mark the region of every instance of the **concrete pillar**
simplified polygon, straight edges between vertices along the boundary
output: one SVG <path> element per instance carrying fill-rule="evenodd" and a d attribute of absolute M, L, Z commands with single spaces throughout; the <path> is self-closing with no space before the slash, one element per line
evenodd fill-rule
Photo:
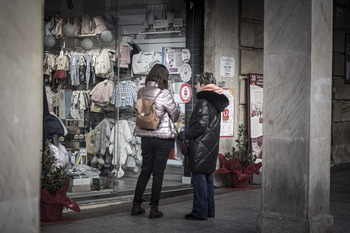
<path fill-rule="evenodd" d="M 219 1 L 205 0 L 204 29 L 204 71 L 212 72 L 216 78 L 217 82 L 224 81 L 225 83 L 224 88 L 235 89 L 234 124 L 234 136 L 237 137 L 237 132 L 239 121 L 240 112 L 239 97 L 239 74 L 240 60 L 239 39 L 238 35 L 239 29 L 239 0 L 221 0 Z M 234 57 L 235 61 L 234 76 L 233 78 L 224 78 L 220 77 L 220 61 L 222 56 L 227 57 Z M 235 144 L 233 137 L 222 137 L 220 140 L 220 146 L 219 151 L 222 153 L 229 152 Z"/>
<path fill-rule="evenodd" d="M 265 0 L 264 31 L 264 108 L 263 171 L 262 210 L 257 219 L 257 232 L 332 232 L 333 224 L 333 217 L 329 214 L 330 192 L 330 162 L 331 132 L 332 44 L 332 9 L 333 1 L 325 0 Z"/>
<path fill-rule="evenodd" d="M 43 40 L 42 29 L 43 19 L 42 15 L 43 9 L 43 0 L 13 0 L 1 2 L 0 15 L 1 28 L 0 39 L 1 52 L 0 57 L 0 69 L 1 73 L 0 96 L 1 121 L 0 140 L 0 232 L 40 232 L 39 223 L 40 219 L 39 210 L 40 174 L 41 170 L 42 126 L 42 72 Z"/>

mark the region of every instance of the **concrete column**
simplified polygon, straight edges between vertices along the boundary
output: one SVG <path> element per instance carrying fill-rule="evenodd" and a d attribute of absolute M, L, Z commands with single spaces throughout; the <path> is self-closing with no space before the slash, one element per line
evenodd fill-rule
<path fill-rule="evenodd" d="M 264 132 L 262 210 L 257 219 L 257 232 L 332 232 L 333 224 L 333 217 L 329 215 L 330 183 L 331 112 L 332 64 L 332 1 L 326 0 L 265 0 L 264 38 Z"/>
<path fill-rule="evenodd" d="M 224 88 L 235 89 L 234 124 L 234 136 L 237 137 L 237 132 L 239 121 L 240 111 L 239 106 L 239 74 L 240 60 L 239 39 L 238 35 L 239 29 L 239 0 L 221 0 L 219 1 L 205 0 L 204 29 L 204 71 L 212 72 L 216 78 L 217 82 L 222 81 L 226 82 Z M 235 57 L 235 70 L 233 78 L 220 78 L 220 61 L 222 56 L 227 57 Z M 222 153 L 229 152 L 235 144 L 233 138 L 229 137 L 222 137 L 220 140 L 220 146 L 219 151 Z"/>
<path fill-rule="evenodd" d="M 39 232 L 40 215 L 39 210 L 41 160 L 42 136 L 42 77 L 43 37 L 42 33 L 43 23 L 43 0 L 13 0 L 11 1 L 2 1 L 0 11 L 0 22 L 1 26 L 0 41 L 1 50 L 0 57 L 0 69 L 1 73 L 0 96 L 1 122 L 0 141 L 0 232 Z"/>

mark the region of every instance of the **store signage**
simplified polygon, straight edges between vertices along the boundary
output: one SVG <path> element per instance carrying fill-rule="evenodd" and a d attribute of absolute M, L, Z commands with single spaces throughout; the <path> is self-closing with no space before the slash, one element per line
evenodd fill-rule
<path fill-rule="evenodd" d="M 220 137 L 234 137 L 234 89 L 229 89 L 225 88 L 224 87 L 222 95 L 223 93 L 229 100 L 229 104 L 224 110 L 221 114 L 221 122 Z"/>
<path fill-rule="evenodd" d="M 183 49 L 182 52 L 182 60 L 185 62 L 189 62 L 190 58 L 190 50 L 188 49 Z"/>
<path fill-rule="evenodd" d="M 192 70 L 189 64 L 185 63 L 181 66 L 180 71 L 180 76 L 183 82 L 187 82 L 191 79 L 192 75 Z"/>
<path fill-rule="evenodd" d="M 188 83 L 184 83 L 180 88 L 180 98 L 183 103 L 187 103 L 191 100 L 192 92 L 190 85 Z"/>
<path fill-rule="evenodd" d="M 263 74 L 248 74 L 248 87 L 247 91 L 248 101 L 248 134 L 250 147 L 252 154 L 256 156 L 261 159 L 262 155 L 263 146 L 262 148 L 263 132 Z"/>

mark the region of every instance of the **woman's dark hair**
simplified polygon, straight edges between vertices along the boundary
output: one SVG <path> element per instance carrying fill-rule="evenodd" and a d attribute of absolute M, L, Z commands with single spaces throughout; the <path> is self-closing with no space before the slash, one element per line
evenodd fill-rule
<path fill-rule="evenodd" d="M 149 81 L 153 81 L 157 83 L 159 88 L 163 90 L 164 89 L 168 89 L 169 72 L 167 68 L 164 65 L 160 64 L 155 64 L 152 68 L 149 73 L 146 77 L 145 83 L 148 83 Z"/>
<path fill-rule="evenodd" d="M 215 84 L 216 86 L 216 80 L 212 73 L 208 72 L 206 72 L 196 76 L 195 83 L 198 83 L 206 85 L 211 84 Z"/>

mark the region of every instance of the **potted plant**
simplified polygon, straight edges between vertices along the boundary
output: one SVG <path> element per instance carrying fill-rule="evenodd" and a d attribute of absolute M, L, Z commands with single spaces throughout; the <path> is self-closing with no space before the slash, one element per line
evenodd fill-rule
<path fill-rule="evenodd" d="M 241 123 L 238 130 L 238 137 L 236 140 L 236 146 L 232 148 L 231 152 L 228 152 L 223 155 L 219 153 L 219 157 L 221 168 L 216 171 L 216 173 L 223 174 L 228 174 L 230 178 L 230 187 L 237 188 L 244 188 L 248 186 L 249 180 L 253 173 L 259 174 L 259 170 L 261 166 L 261 162 L 255 164 L 256 156 L 253 156 L 249 148 L 248 141 L 247 137 L 244 136 L 244 130 L 245 126 Z"/>
<path fill-rule="evenodd" d="M 239 163 L 241 166 L 243 170 L 249 166 L 250 165 L 254 164 L 255 160 L 256 160 L 256 156 L 253 156 L 249 148 L 248 142 L 249 144 L 249 142 L 246 136 L 244 136 L 244 128 L 245 128 L 244 124 L 240 124 L 242 125 L 239 125 L 238 134 L 238 138 L 234 141 L 236 141 L 236 147 L 232 147 L 232 148 L 231 152 L 228 152 L 224 154 L 227 159 L 239 158 L 238 159 Z"/>
<path fill-rule="evenodd" d="M 40 201 L 41 221 L 48 222 L 58 221 L 62 219 L 63 206 L 79 212 L 80 210 L 77 204 L 73 200 L 69 199 L 66 195 L 69 185 L 69 179 L 67 175 L 64 170 L 64 167 L 58 166 L 54 166 L 55 162 L 55 156 L 50 154 L 50 148 L 51 140 L 46 140 L 44 149 L 42 152 L 42 158 L 41 165 L 42 163 L 41 184 L 41 197 Z"/>

